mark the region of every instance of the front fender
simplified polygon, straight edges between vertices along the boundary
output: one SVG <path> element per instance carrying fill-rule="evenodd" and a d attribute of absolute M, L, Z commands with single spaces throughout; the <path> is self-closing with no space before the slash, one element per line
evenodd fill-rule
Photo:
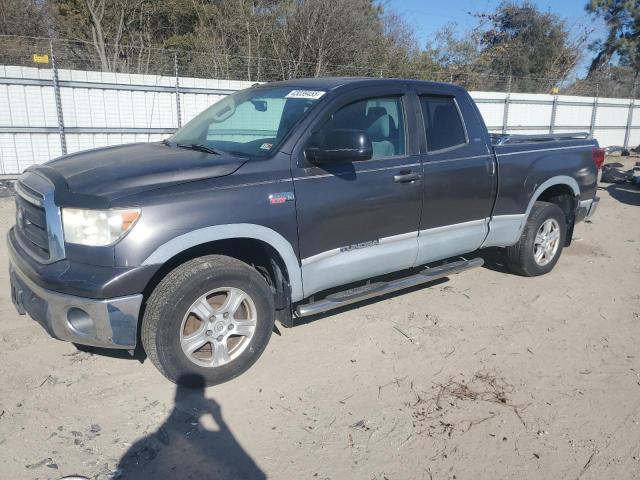
<path fill-rule="evenodd" d="M 206 243 L 218 240 L 226 240 L 236 238 L 248 238 L 262 241 L 273 247 L 279 254 L 285 263 L 289 276 L 291 288 L 292 301 L 298 301 L 304 298 L 301 269 L 297 257 L 291 244 L 281 235 L 272 229 L 254 224 L 241 223 L 233 224 L 218 225 L 201 228 L 178 236 L 159 246 L 143 261 L 143 265 L 163 264 L 169 259 L 190 248 Z"/>

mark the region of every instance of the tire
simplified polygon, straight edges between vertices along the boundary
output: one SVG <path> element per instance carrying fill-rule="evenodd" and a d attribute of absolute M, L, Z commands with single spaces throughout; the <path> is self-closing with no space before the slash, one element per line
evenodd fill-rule
<path fill-rule="evenodd" d="M 265 349 L 274 327 L 275 315 L 273 293 L 264 278 L 252 267 L 236 259 L 224 256 L 212 255 L 190 260 L 171 271 L 154 289 L 147 302 L 141 328 L 142 343 L 148 357 L 161 373 L 172 382 L 189 386 L 194 382 L 210 386 L 225 382 L 243 373 L 255 363 Z"/>
<path fill-rule="evenodd" d="M 507 265 L 511 271 L 517 274 L 530 277 L 542 275 L 551 271 L 558 261 L 565 243 L 566 233 L 566 218 L 561 208 L 554 204 L 539 201 L 534 204 L 518 243 L 506 248 Z M 558 228 L 550 233 L 540 231 L 543 226 L 549 226 L 553 228 L 554 224 Z M 555 238 L 555 243 L 550 242 L 540 244 L 540 239 L 546 240 L 551 237 Z M 538 233 L 542 236 L 536 241 Z M 545 246 L 550 247 L 545 250 Z M 542 251 L 543 255 L 538 254 Z"/>

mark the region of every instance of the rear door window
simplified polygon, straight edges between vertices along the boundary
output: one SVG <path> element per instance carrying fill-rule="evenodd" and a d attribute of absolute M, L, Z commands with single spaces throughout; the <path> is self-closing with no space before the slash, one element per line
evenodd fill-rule
<path fill-rule="evenodd" d="M 424 121 L 427 145 L 427 150 L 431 152 L 448 149 L 464 145 L 468 143 L 465 128 L 456 103 L 453 97 L 429 95 L 424 95 L 420 97 L 420 102 Z"/>

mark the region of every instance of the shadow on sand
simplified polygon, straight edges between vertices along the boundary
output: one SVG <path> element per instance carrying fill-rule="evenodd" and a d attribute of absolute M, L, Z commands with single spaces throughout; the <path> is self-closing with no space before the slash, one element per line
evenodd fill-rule
<path fill-rule="evenodd" d="M 510 271 L 507 265 L 507 262 L 505 249 L 496 247 L 491 247 L 476 251 L 473 255 L 469 255 L 470 258 L 478 256 L 483 259 L 484 263 L 483 267 L 492 271 L 505 274 L 516 275 Z"/>
<path fill-rule="evenodd" d="M 606 188 L 611 197 L 622 203 L 629 205 L 636 206 L 640 206 L 640 187 L 632 185 L 627 183 L 628 184 L 609 184 Z"/>
<path fill-rule="evenodd" d="M 187 375 L 181 379 L 176 391 L 174 409 L 159 429 L 133 444 L 122 458 L 117 468 L 121 480 L 164 479 L 214 479 L 218 480 L 237 479 L 263 479 L 267 477 L 238 443 L 224 421 L 219 404 L 213 400 L 204 397 L 204 379 L 199 375 Z"/>

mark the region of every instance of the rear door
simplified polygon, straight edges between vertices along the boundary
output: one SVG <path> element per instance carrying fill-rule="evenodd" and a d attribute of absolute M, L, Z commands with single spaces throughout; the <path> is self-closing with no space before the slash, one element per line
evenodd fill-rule
<path fill-rule="evenodd" d="M 408 133 L 416 131 L 416 120 L 405 85 L 397 84 L 391 87 L 363 88 L 339 95 L 319 116 L 294 151 L 293 172 L 299 233 L 299 244 L 305 296 L 322 290 L 413 266 L 417 253 L 417 239 L 422 201 L 421 167 L 418 148 L 419 140 Z M 311 164 L 305 159 L 304 150 L 312 140 L 312 134 L 342 128 L 365 130 L 372 140 L 374 155 L 368 161 L 348 161 L 317 165 Z"/>
<path fill-rule="evenodd" d="M 497 177 L 495 159 L 488 147 L 486 130 L 483 122 L 467 94 L 459 89 L 445 89 L 436 86 L 416 89 L 420 107 L 419 119 L 422 123 L 423 142 L 421 146 L 421 155 L 424 179 L 423 184 L 424 204 L 420 221 L 418 265 L 470 252 L 480 247 L 488 232 L 488 224 L 495 197 Z"/>

